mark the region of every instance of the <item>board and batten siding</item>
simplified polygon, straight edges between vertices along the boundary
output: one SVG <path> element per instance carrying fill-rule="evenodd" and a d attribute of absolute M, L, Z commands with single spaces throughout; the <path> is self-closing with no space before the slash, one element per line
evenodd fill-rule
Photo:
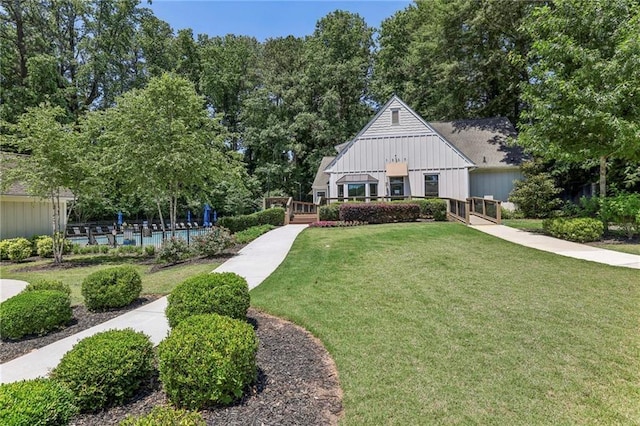
<path fill-rule="evenodd" d="M 445 142 L 435 133 L 428 134 L 424 125 L 422 125 L 422 134 L 416 135 L 382 135 L 373 137 L 367 132 L 353 142 L 349 149 L 337 158 L 331 170 L 330 182 L 331 194 L 337 194 L 337 181 L 345 175 L 360 174 L 368 174 L 379 180 L 378 192 L 380 196 L 388 195 L 387 190 L 388 181 L 385 175 L 386 164 L 392 162 L 407 162 L 409 175 L 405 182 L 405 195 L 424 196 L 424 174 L 439 174 L 440 196 L 454 198 L 467 198 L 469 191 L 468 170 L 470 163 L 458 152 Z"/>
<path fill-rule="evenodd" d="M 390 103 L 359 137 L 366 137 L 388 135 L 396 135 L 400 133 L 415 134 L 426 133 L 424 132 L 435 133 L 429 128 L 400 102 L 394 98 Z M 392 111 L 397 109 L 399 112 L 399 124 L 395 125 L 392 124 Z"/>
<path fill-rule="evenodd" d="M 513 188 L 513 180 L 523 180 L 523 175 L 519 169 L 514 168 L 506 170 L 474 170 L 470 175 L 471 196 L 476 197 L 485 197 L 490 196 L 497 200 L 507 201 L 510 192 Z"/>
<path fill-rule="evenodd" d="M 18 237 L 23 237 L 28 238 L 34 235 L 50 235 L 52 231 L 53 208 L 50 202 L 37 200 L 32 198 L 2 196 L 0 199 L 0 239 L 4 239 Z M 62 207 L 66 212 L 66 204 Z"/>

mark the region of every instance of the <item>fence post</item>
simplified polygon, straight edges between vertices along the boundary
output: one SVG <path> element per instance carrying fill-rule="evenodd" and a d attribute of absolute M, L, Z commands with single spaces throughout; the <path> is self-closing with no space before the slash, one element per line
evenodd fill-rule
<path fill-rule="evenodd" d="M 471 206 L 472 200 L 471 201 L 468 197 L 465 202 L 465 222 L 468 226 L 470 223 L 470 214 L 469 210 Z"/>

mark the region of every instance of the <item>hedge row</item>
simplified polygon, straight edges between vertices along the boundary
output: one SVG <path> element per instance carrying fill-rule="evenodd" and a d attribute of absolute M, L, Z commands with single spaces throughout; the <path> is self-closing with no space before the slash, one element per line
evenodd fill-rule
<path fill-rule="evenodd" d="M 604 230 L 604 225 L 600 220 L 589 218 L 577 218 L 573 219 L 554 218 L 543 220 L 543 230 L 547 233 L 554 237 L 582 243 L 601 240 Z"/>
<path fill-rule="evenodd" d="M 350 221 L 367 222 L 371 224 L 402 222 L 411 222 L 417 220 L 420 216 L 420 207 L 414 203 L 348 203 L 340 206 L 339 220 L 344 221 Z"/>
<path fill-rule="evenodd" d="M 416 204 L 420 207 L 420 217 L 422 218 L 433 219 L 437 221 L 447 221 L 447 204 L 445 200 L 437 198 L 432 198 L 430 199 L 423 199 L 403 200 L 399 202 L 403 203 Z"/>
<path fill-rule="evenodd" d="M 282 226 L 284 223 L 284 218 L 285 212 L 283 208 L 273 208 L 247 215 L 233 216 L 223 217 L 219 219 L 217 225 L 229 229 L 233 234 L 247 229 L 256 226 L 269 224 L 275 226 Z"/>

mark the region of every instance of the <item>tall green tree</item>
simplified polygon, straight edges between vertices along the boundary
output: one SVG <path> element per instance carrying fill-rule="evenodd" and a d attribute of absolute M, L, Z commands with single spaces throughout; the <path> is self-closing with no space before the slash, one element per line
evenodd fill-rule
<path fill-rule="evenodd" d="M 606 164 L 613 159 L 636 161 L 640 158 L 640 131 L 640 97 L 637 65 L 640 61 L 639 24 L 639 3 L 634 0 L 616 0 L 605 2 L 597 2 L 586 0 L 559 0 L 550 5 L 536 9 L 526 24 L 534 43 L 527 59 L 531 62 L 531 79 L 523 86 L 523 99 L 528 105 L 521 128 L 519 142 L 538 155 L 548 158 L 560 158 L 577 162 L 600 161 L 600 196 L 606 196 Z"/>
<path fill-rule="evenodd" d="M 530 44 L 528 34 L 522 30 L 522 21 L 539 2 L 529 1 L 494 0 L 436 0 L 427 2 L 417 2 L 383 22 L 378 38 L 379 46 L 374 67 L 373 90 L 377 102 L 384 103 L 394 92 L 411 105 L 422 115 L 430 119 L 441 120 L 494 116 L 505 116 L 517 123 L 522 107 L 519 82 L 528 80 L 527 63 L 512 61 L 513 56 L 525 56 Z"/>
<path fill-rule="evenodd" d="M 181 199 L 206 195 L 205 189 L 208 182 L 222 177 L 229 161 L 222 153 L 223 141 L 226 137 L 226 132 L 217 119 L 209 114 L 203 98 L 196 93 L 193 83 L 173 74 L 165 74 L 160 77 L 152 78 L 146 88 L 130 91 L 117 99 L 116 106 L 102 113 L 99 140 L 109 158 L 107 175 L 120 181 L 125 192 L 132 194 L 149 194 L 156 204 L 161 221 L 163 205 L 168 205 L 172 232 L 175 228 L 178 206 Z"/>
<path fill-rule="evenodd" d="M 227 144 L 230 150 L 236 151 L 243 147 L 242 137 L 243 129 L 240 117 L 242 112 L 242 102 L 259 86 L 259 70 L 257 66 L 259 58 L 261 46 L 255 38 L 246 36 L 226 35 L 227 36 L 201 40 L 202 70 L 200 83 L 202 92 L 212 108 L 221 115 L 223 123 L 229 131 L 230 138 Z"/>
<path fill-rule="evenodd" d="M 72 209 L 64 210 L 62 200 L 70 189 L 76 198 L 91 192 L 93 184 L 93 167 L 85 160 L 88 148 L 72 124 L 65 124 L 66 113 L 60 106 L 41 105 L 37 107 L 29 107 L 26 112 L 20 116 L 16 124 L 8 124 L 12 136 L 6 136 L 19 151 L 29 155 L 16 155 L 3 159 L 9 166 L 4 169 L 2 182 L 3 186 L 18 182 L 24 185 L 30 195 L 49 200 L 52 205 L 52 229 L 54 261 L 58 264 L 62 262 L 66 222 Z"/>
<path fill-rule="evenodd" d="M 140 28 L 140 22 L 150 11 L 138 7 L 140 0 L 0 0 L 0 62 L 2 78 L 1 84 L 4 101 L 1 112 L 3 118 L 13 122 L 28 107 L 44 102 L 63 107 L 71 120 L 76 120 L 89 109 L 109 107 L 117 96 L 132 88 L 140 86 L 143 64 L 136 52 L 136 34 Z"/>

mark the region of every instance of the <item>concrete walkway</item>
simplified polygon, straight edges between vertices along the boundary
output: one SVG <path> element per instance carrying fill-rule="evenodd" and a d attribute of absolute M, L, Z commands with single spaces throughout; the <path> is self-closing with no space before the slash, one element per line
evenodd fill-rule
<path fill-rule="evenodd" d="M 0 279 L 0 302 L 2 302 L 9 298 L 14 296 L 21 292 L 27 285 L 28 283 L 24 281 L 17 280 L 11 279 Z"/>
<path fill-rule="evenodd" d="M 480 231 L 517 244 L 569 257 L 591 261 L 614 266 L 640 269 L 640 256 L 595 247 L 563 240 L 502 225 L 488 224 L 481 225 L 471 225 L 471 227 Z"/>
<path fill-rule="evenodd" d="M 0 383 L 8 383 L 20 380 L 46 376 L 57 365 L 64 354 L 69 350 L 81 339 L 105 330 L 114 329 L 132 328 L 143 332 L 151 337 L 151 341 L 156 345 L 167 335 L 169 328 L 164 312 L 168 300 L 164 297 L 99 325 L 63 339 L 25 355 L 0 365 Z M 214 272 L 234 272 L 246 278 L 251 289 L 256 287 L 276 269 L 286 256 L 298 234 L 308 225 L 288 225 L 273 230 L 255 240 L 242 249 L 238 254 L 217 268 Z"/>

